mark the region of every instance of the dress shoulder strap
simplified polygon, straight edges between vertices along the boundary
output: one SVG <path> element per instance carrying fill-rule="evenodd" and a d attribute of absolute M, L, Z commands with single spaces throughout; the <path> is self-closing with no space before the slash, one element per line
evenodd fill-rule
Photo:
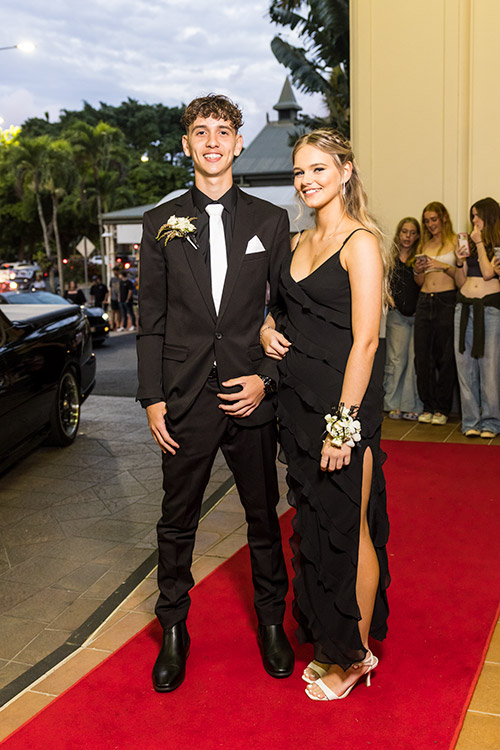
<path fill-rule="evenodd" d="M 362 231 L 366 231 L 371 234 L 374 234 L 371 231 L 363 227 L 359 227 L 351 232 L 344 241 L 339 249 L 338 253 L 339 252 L 341 251 L 351 237 L 357 232 Z"/>
<path fill-rule="evenodd" d="M 297 236 L 297 240 L 294 247 L 292 248 L 292 252 L 296 252 L 295 251 L 297 248 L 301 238 L 303 232 L 304 231 L 300 230 Z"/>

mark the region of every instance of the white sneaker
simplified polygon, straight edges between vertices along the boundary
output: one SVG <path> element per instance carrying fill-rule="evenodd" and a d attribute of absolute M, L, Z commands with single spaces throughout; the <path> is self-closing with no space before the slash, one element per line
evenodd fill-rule
<path fill-rule="evenodd" d="M 438 412 L 436 412 L 432 417 L 431 425 L 444 425 L 448 422 L 448 417 Z"/>
<path fill-rule="evenodd" d="M 433 418 L 433 417 L 432 413 L 428 412 L 424 412 L 418 416 L 418 422 L 423 423 L 431 423 Z"/>
<path fill-rule="evenodd" d="M 135 326 L 130 326 L 128 329 L 129 332 L 135 331 L 136 330 Z"/>
<path fill-rule="evenodd" d="M 119 327 L 118 329 L 117 327 L 117 332 L 122 332 L 126 329 L 123 327 Z"/>

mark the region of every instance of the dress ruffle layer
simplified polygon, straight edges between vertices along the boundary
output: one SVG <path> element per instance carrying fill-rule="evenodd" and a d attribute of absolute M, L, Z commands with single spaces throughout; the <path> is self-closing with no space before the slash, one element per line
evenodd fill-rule
<path fill-rule="evenodd" d="M 286 331 L 294 346 L 280 364 L 280 382 L 278 412 L 281 444 L 287 458 L 288 468 L 289 502 L 296 510 L 291 541 L 295 578 L 293 583 L 295 596 L 294 613 L 299 625 L 297 635 L 300 642 L 314 643 L 316 658 L 348 668 L 351 664 L 364 658 L 366 652 L 359 635 L 360 613 L 356 598 L 356 583 L 358 559 L 363 458 L 366 450 L 372 450 L 373 471 L 368 513 L 369 528 L 380 566 L 380 578 L 370 635 L 381 640 L 386 636 L 388 611 L 386 591 L 390 579 L 385 548 L 389 531 L 380 445 L 381 401 L 382 389 L 373 377 L 360 409 L 360 418 L 363 430 L 361 440 L 352 451 L 349 466 L 332 473 L 321 471 L 319 466 L 322 442 L 325 435 L 324 415 L 339 399 L 349 346 L 344 325 L 345 313 L 322 306 L 317 299 L 310 299 L 303 286 L 296 285 L 284 271 L 281 290 L 287 308 Z M 329 328 L 323 347 L 318 340 L 318 329 L 323 337 L 325 323 Z M 342 352 L 336 351 L 335 341 L 342 342 Z M 332 263 L 327 272 L 335 273 Z"/>

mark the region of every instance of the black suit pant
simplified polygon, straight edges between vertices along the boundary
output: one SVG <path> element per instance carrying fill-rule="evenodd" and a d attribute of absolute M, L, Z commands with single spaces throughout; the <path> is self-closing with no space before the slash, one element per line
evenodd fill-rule
<path fill-rule="evenodd" d="M 188 413 L 175 423 L 166 416 L 167 429 L 180 446 L 175 456 L 169 453 L 163 454 L 163 484 L 164 494 L 161 518 L 157 526 L 159 554 L 158 581 L 160 592 L 156 607 L 156 613 L 163 627 L 170 627 L 186 618 L 190 604 L 189 592 L 194 582 L 191 573 L 192 556 L 203 496 L 218 449 L 221 449 L 234 478 L 246 516 L 254 589 L 254 604 L 259 622 L 264 625 L 280 624 L 283 619 L 288 582 L 282 548 L 280 528 L 276 511 L 279 495 L 276 466 L 277 429 L 274 421 L 257 427 L 245 427 L 229 417 L 219 407 L 220 402 L 216 394 L 221 391 L 216 377 L 210 377 Z"/>

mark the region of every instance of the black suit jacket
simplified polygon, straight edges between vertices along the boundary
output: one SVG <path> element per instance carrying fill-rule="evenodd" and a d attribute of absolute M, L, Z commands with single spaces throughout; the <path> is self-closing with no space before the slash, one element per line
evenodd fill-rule
<path fill-rule="evenodd" d="M 235 224 L 220 309 L 217 316 L 212 297 L 209 271 L 203 260 L 201 250 L 195 249 L 186 238 L 175 238 L 166 243 L 156 241 L 157 232 L 170 216 L 193 217 L 193 199 L 190 191 L 173 200 L 155 207 L 144 215 L 140 262 L 139 297 L 139 325 L 137 341 L 139 386 L 137 398 L 165 400 L 170 419 L 177 420 L 186 413 L 205 384 L 213 364 L 217 362 L 220 381 L 256 373 L 276 377 L 276 363 L 264 355 L 259 342 L 259 333 L 263 320 L 267 281 L 271 286 L 271 308 L 276 300 L 280 265 L 290 249 L 288 216 L 284 210 L 238 190 Z M 267 396 L 249 417 L 238 419 L 238 423 L 250 426 L 266 423 L 274 418 L 273 401 Z M 256 235 L 266 250 L 252 253 L 246 253 L 249 240 Z"/>

